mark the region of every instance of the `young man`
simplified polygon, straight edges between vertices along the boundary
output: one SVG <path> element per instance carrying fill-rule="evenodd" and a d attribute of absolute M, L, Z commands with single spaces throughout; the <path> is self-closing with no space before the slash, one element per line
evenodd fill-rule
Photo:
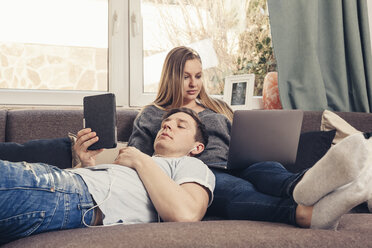
<path fill-rule="evenodd" d="M 203 217 L 212 199 L 215 179 L 213 174 L 204 163 L 197 159 L 190 157 L 202 152 L 208 141 L 208 137 L 201 122 L 193 111 L 186 109 L 175 109 L 166 114 L 154 143 L 155 154 L 152 158 L 132 147 L 123 148 L 113 164 L 100 165 L 74 169 L 63 170 L 44 164 L 13 163 L 0 160 L 0 245 L 29 235 L 54 230 L 76 228 L 104 223 L 103 225 L 139 223 L 159 221 L 198 221 Z M 93 143 L 98 139 L 86 138 L 82 145 Z M 90 130 L 82 130 L 80 137 L 89 134 Z"/>

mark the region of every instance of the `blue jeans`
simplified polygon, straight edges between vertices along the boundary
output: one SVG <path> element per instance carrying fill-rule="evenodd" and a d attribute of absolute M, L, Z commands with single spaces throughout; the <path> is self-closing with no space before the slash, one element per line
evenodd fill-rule
<path fill-rule="evenodd" d="M 48 231 L 84 227 L 82 220 L 83 215 L 87 210 L 93 206 L 93 200 L 83 180 L 80 176 L 68 171 L 65 171 L 53 166 L 38 163 L 32 164 L 24 162 L 16 163 L 0 160 L 0 245 L 30 235 Z M 89 211 L 85 216 L 85 223 L 91 224 L 93 217 L 93 211 Z"/>
<path fill-rule="evenodd" d="M 265 221 L 286 223 L 296 225 L 295 217 L 297 205 L 293 199 L 292 194 L 294 187 L 302 176 L 304 172 L 296 174 L 289 172 L 280 164 L 276 162 L 263 162 L 254 164 L 243 170 L 229 173 L 226 170 L 212 169 L 216 177 L 216 185 L 214 193 L 214 200 L 208 210 L 208 215 L 217 216 L 229 219 Z"/>

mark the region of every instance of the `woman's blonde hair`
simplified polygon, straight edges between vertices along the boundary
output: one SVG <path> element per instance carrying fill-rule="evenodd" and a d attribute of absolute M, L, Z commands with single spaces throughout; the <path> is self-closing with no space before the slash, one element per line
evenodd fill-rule
<path fill-rule="evenodd" d="M 163 66 L 157 96 L 154 102 L 155 106 L 165 109 L 179 108 L 183 106 L 183 94 L 184 72 L 185 63 L 189 60 L 198 59 L 202 63 L 201 59 L 198 53 L 190 48 L 182 46 L 172 49 L 167 55 Z M 232 121 L 233 112 L 231 108 L 222 100 L 211 98 L 206 92 L 203 84 L 201 90 L 197 98 L 202 105 L 218 113 L 224 114 Z"/>

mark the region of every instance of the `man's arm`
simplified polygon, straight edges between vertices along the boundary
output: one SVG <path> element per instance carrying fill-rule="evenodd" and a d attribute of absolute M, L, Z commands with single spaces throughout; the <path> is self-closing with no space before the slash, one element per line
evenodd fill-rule
<path fill-rule="evenodd" d="M 184 221 L 182 222 L 198 221 L 202 219 L 208 206 L 209 200 L 209 193 L 207 189 L 196 183 L 186 183 L 179 185 L 175 182 L 156 164 L 152 158 L 133 147 L 128 147 L 121 150 L 119 155 L 114 163 L 130 167 L 136 170 L 146 189 L 160 217 L 165 221 Z"/>

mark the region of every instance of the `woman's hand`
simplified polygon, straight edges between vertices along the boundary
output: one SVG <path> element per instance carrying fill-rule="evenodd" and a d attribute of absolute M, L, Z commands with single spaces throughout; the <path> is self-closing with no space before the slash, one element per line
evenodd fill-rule
<path fill-rule="evenodd" d="M 134 147 L 126 147 L 121 149 L 120 149 L 119 153 L 117 157 L 114 162 L 114 164 L 122 165 L 131 168 L 136 169 L 144 163 L 145 163 L 148 158 L 152 161 L 151 157 Z"/>
<path fill-rule="evenodd" d="M 93 144 L 97 142 L 99 138 L 98 137 L 94 131 L 93 133 L 90 128 L 86 128 L 81 130 L 77 133 L 77 139 L 75 143 L 73 148 L 75 152 L 81 161 L 82 167 L 93 166 L 95 165 L 95 156 L 102 152 L 103 150 L 104 149 L 94 150 L 88 150 L 88 147 Z"/>

